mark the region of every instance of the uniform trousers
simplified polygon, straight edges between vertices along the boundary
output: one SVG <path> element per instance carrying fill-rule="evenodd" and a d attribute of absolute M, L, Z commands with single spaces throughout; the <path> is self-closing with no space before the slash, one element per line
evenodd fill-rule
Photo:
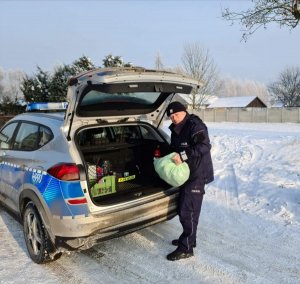
<path fill-rule="evenodd" d="M 198 222 L 201 210 L 202 203 L 204 194 L 205 193 L 204 188 L 205 184 L 201 185 L 193 186 L 186 184 L 188 185 L 184 185 L 180 188 L 179 201 L 179 219 L 183 228 L 183 231 L 179 238 L 179 243 L 178 247 L 180 251 L 185 252 L 193 252 L 193 247 L 196 242 L 196 238 Z"/>

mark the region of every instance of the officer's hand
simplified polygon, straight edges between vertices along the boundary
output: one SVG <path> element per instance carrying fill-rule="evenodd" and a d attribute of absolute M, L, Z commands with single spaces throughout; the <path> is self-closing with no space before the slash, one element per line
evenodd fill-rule
<path fill-rule="evenodd" d="M 178 165 L 182 163 L 182 161 L 179 154 L 177 152 L 172 158 L 172 159 L 176 165 Z"/>

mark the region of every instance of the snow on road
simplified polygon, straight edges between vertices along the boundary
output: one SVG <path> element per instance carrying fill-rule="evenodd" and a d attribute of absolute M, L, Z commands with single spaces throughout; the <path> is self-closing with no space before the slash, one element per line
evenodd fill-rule
<path fill-rule="evenodd" d="M 175 248 L 169 242 L 181 233 L 181 227 L 177 217 L 170 221 L 150 227 L 135 233 L 99 244 L 91 249 L 83 252 L 74 252 L 63 256 L 57 261 L 43 265 L 34 264 L 28 257 L 23 237 L 22 226 L 0 206 L 0 283 L 155 283 L 299 283 L 300 277 L 300 124 L 248 124 L 226 123 L 208 123 L 213 148 L 212 152 L 215 170 L 215 181 L 207 187 L 198 230 L 197 246 L 194 258 L 173 262 L 166 261 L 165 256 Z"/>

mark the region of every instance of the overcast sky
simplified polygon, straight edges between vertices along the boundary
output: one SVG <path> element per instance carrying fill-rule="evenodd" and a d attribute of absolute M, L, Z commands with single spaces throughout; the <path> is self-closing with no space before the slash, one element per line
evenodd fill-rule
<path fill-rule="evenodd" d="M 20 69 L 31 75 L 35 72 L 37 64 L 45 70 L 52 71 L 56 65 L 61 63 L 70 64 L 83 55 L 90 57 L 96 66 L 100 66 L 104 57 L 109 54 L 120 55 L 127 62 L 131 62 L 135 65 L 153 68 L 155 63 L 155 58 L 158 52 L 165 66 L 174 67 L 180 64 L 184 45 L 188 43 L 198 43 L 208 49 L 220 72 L 221 76 L 229 76 L 236 79 L 253 80 L 267 84 L 277 79 L 280 72 L 288 66 L 300 66 L 300 28 L 290 31 L 286 28 L 281 29 L 274 25 L 265 30 L 258 30 L 246 43 L 241 40 L 242 33 L 238 23 L 232 26 L 226 21 L 221 18 L 222 8 L 230 7 L 235 11 L 243 10 L 252 5 L 250 1 L 199 1 L 145 1 L 112 1 L 11 1 L 0 0 L 0 66 L 6 70 L 13 69 Z"/>

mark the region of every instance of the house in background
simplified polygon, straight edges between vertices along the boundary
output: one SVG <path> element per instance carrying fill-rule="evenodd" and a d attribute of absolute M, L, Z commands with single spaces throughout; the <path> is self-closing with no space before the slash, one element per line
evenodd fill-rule
<path fill-rule="evenodd" d="M 188 108 L 186 109 L 192 109 L 191 99 L 188 95 L 184 94 L 175 94 L 175 95 L 172 101 L 178 101 L 180 102 Z M 209 96 L 205 96 L 205 98 L 203 99 L 201 104 L 197 103 L 196 104 L 196 109 L 206 108 L 220 97 L 209 95 Z M 199 100 L 197 97 L 197 101 Z M 196 96 L 198 96 L 197 94 Z"/>
<path fill-rule="evenodd" d="M 255 96 L 242 96 L 240 97 L 225 97 L 219 98 L 210 104 L 207 108 L 247 108 L 249 107 L 266 108 L 267 106 L 262 100 Z"/>

